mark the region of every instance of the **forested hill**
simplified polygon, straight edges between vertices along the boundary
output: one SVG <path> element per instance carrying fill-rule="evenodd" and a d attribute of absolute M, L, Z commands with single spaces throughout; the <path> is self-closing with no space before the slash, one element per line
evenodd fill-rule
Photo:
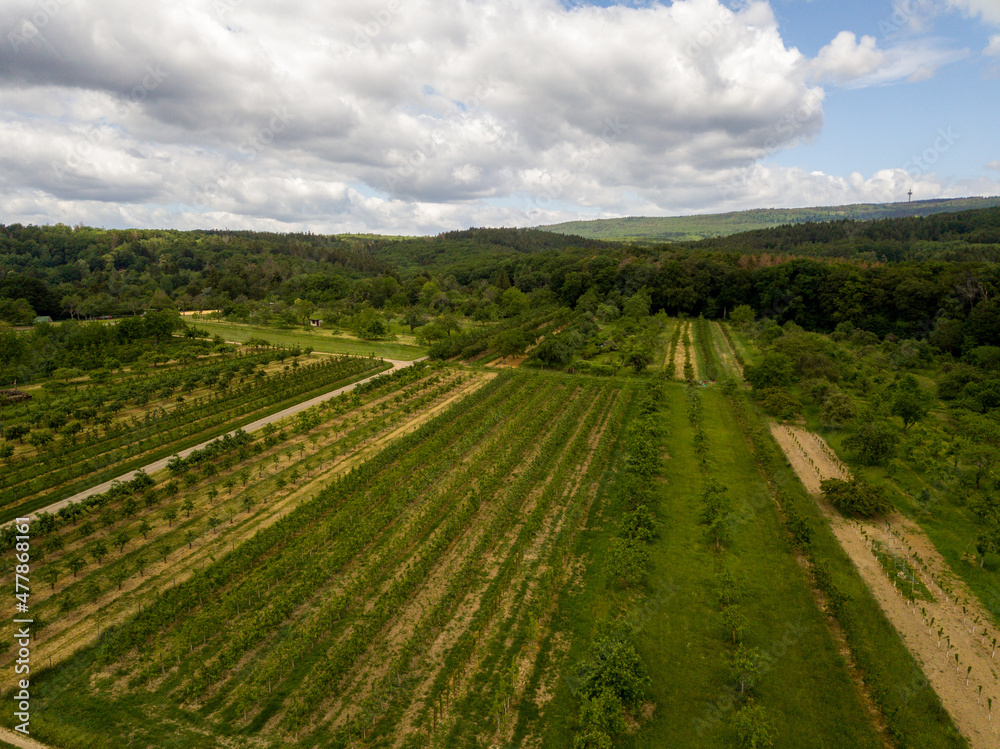
<path fill-rule="evenodd" d="M 149 307 L 177 306 L 187 309 L 210 305 L 212 299 L 259 299 L 276 292 L 295 297 L 316 290 L 346 293 L 355 279 L 392 273 L 393 268 L 372 253 L 373 240 L 302 234 L 280 234 L 240 231 L 111 230 L 60 225 L 41 226 L 0 225 L 0 297 L 26 298 L 36 313 L 53 317 L 131 314 Z"/>
<path fill-rule="evenodd" d="M 63 227 L 0 227 L 0 322 L 29 324 L 37 313 L 59 319 L 135 314 L 146 309 L 218 309 L 230 320 L 267 320 L 285 326 L 302 325 L 314 309 L 325 320 L 349 327 L 366 314 L 419 320 L 458 315 L 481 322 L 495 321 L 516 309 L 557 305 L 618 315 L 633 296 L 648 297 L 650 311 L 716 318 L 745 303 L 780 324 L 793 322 L 811 330 L 831 330 L 842 322 L 884 336 L 930 338 L 942 349 L 958 352 L 966 344 L 966 321 L 973 320 L 979 345 L 1000 345 L 1000 223 L 1000 208 L 931 217 L 794 226 L 690 244 L 633 245 L 612 244 L 532 230 L 475 229 L 427 238 L 330 237 L 239 232 L 114 231 Z"/>
<path fill-rule="evenodd" d="M 671 241 L 696 241 L 704 238 L 728 236 L 739 233 L 784 225 L 848 220 L 859 221 L 932 215 L 937 213 L 963 211 L 1000 206 L 1000 197 L 974 197 L 969 198 L 915 201 L 902 203 L 862 204 L 794 209 L 757 209 L 730 213 L 669 217 L 632 217 L 570 222 L 541 227 L 548 231 L 578 235 L 587 238 L 611 241 L 656 242 Z"/>
<path fill-rule="evenodd" d="M 839 257 L 881 262 L 896 262 L 908 260 L 947 260 L 952 261 L 985 260 L 995 262 L 1000 259 L 1000 207 L 979 210 L 940 214 L 931 216 L 865 221 L 844 220 L 824 223 L 792 224 L 686 244 L 689 248 L 748 254 L 766 253 L 789 254 L 799 256 Z"/>
<path fill-rule="evenodd" d="M 473 266 L 494 261 L 505 256 L 580 248 L 588 250 L 608 250 L 616 246 L 612 243 L 565 234 L 533 229 L 515 228 L 472 228 L 467 230 L 444 233 L 435 237 L 412 238 L 399 241 L 384 241 L 376 243 L 373 251 L 376 258 L 389 263 L 403 273 L 414 273 L 426 269 L 447 270 L 457 275 L 463 275 Z"/>

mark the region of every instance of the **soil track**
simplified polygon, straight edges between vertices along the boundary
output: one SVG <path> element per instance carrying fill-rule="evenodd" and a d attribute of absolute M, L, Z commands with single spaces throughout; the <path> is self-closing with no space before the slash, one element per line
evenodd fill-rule
<path fill-rule="evenodd" d="M 737 381 L 742 382 L 744 378 L 743 368 L 738 361 L 732 348 L 729 343 L 722 328 L 723 323 L 713 322 L 711 327 L 717 352 L 724 368 L 730 373 L 736 375 Z"/>
<path fill-rule="evenodd" d="M 0 740 L 19 748 L 20 749 L 54 749 L 54 748 L 41 743 L 29 737 L 0 726 Z"/>
<path fill-rule="evenodd" d="M 839 541 L 884 611 L 923 670 L 924 678 L 916 674 L 911 686 L 917 692 L 929 681 L 955 723 L 974 749 L 1000 746 L 1000 722 L 991 722 L 987 698 L 1000 705 L 1000 667 L 995 659 L 994 638 L 1000 641 L 1000 634 L 983 607 L 956 576 L 919 527 L 895 512 L 882 524 L 845 519 L 817 496 L 819 506 Z M 810 494 L 820 495 L 820 482 L 828 478 L 850 478 L 850 473 L 820 436 L 795 427 L 773 423 L 770 430 Z M 897 587 L 899 574 L 888 574 L 872 550 L 876 541 L 906 563 L 933 594 L 935 600 L 910 602 Z"/>
<path fill-rule="evenodd" d="M 681 331 L 674 358 L 675 374 L 676 378 L 683 381 L 685 379 L 684 368 L 686 361 L 690 360 L 695 370 L 695 379 L 698 380 L 697 365 L 693 344 L 693 339 L 690 345 L 685 346 L 684 339 L 685 333 L 690 337 L 694 334 L 690 321 L 680 321 Z"/>

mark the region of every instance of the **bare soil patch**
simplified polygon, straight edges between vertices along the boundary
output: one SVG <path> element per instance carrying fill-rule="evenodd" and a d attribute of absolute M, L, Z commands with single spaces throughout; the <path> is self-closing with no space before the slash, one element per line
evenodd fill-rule
<path fill-rule="evenodd" d="M 29 737 L 24 736 L 16 731 L 12 731 L 4 727 L 0 727 L 0 740 L 12 745 L 21 749 L 56 749 L 39 742 Z"/>

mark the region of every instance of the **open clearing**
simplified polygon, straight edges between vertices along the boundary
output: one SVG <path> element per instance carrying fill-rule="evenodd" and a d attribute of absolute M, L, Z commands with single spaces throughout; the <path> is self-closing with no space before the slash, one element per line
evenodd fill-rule
<path fill-rule="evenodd" d="M 882 524 L 845 519 L 820 499 L 820 482 L 828 478 L 849 479 L 849 474 L 820 436 L 794 426 L 772 424 L 772 433 L 804 485 L 817 499 L 835 534 L 883 610 L 898 631 L 963 735 L 974 748 L 997 747 L 1000 724 L 991 721 L 987 698 L 1000 704 L 1000 681 L 993 643 L 1000 639 L 1000 632 L 966 587 L 949 570 L 947 565 L 917 526 L 895 513 Z M 873 551 L 875 542 L 888 549 L 918 575 L 934 596 L 934 601 L 908 600 L 901 591 L 900 572 L 886 571 Z"/>

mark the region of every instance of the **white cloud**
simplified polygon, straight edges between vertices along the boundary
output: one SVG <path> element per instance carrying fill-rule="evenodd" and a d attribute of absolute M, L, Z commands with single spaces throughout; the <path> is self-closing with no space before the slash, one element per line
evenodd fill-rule
<path fill-rule="evenodd" d="M 864 36 L 859 41 L 854 33 L 842 30 L 829 44 L 822 48 L 816 58 L 807 64 L 813 80 L 820 83 L 829 83 L 848 88 L 860 88 L 902 81 L 915 83 L 931 79 L 940 67 L 968 57 L 970 51 L 946 48 L 933 41 L 911 41 L 895 44 L 882 50 L 873 36 Z"/>
<path fill-rule="evenodd" d="M 717 205 L 751 207 L 755 200 L 780 204 L 878 193 L 885 179 L 854 181 L 757 165 L 762 158 L 814 137 L 823 127 L 824 84 L 852 87 L 926 77 L 958 54 L 925 43 L 880 48 L 873 38 L 842 32 L 812 61 L 785 45 L 768 2 L 749 0 L 733 11 L 719 0 L 677 0 L 669 5 L 564 8 L 557 0 L 308 0 L 291 6 L 278 0 L 148 3 L 107 0 L 76 0 L 40 11 L 36 0 L 10 0 L 0 6 L 0 29 L 15 29 L 0 45 L 0 220 L 190 227 L 222 226 L 277 230 L 426 232 L 471 225 L 526 225 L 590 215 L 704 210 Z"/>
<path fill-rule="evenodd" d="M 885 53 L 878 49 L 875 36 L 863 36 L 859 41 L 854 33 L 842 30 L 831 43 L 822 48 L 813 63 L 813 74 L 819 80 L 843 83 L 870 75 L 882 67 L 886 59 Z"/>
<path fill-rule="evenodd" d="M 988 56 L 1000 56 L 1000 35 L 995 35 L 990 38 L 988 45 L 984 51 L 984 54 Z"/>
<path fill-rule="evenodd" d="M 20 191 L 61 201 L 101 201 L 152 206 L 183 205 L 210 213 L 302 222 L 355 210 L 349 192 L 384 196 L 378 210 L 399 210 L 398 201 L 420 205 L 455 204 L 468 214 L 470 201 L 533 200 L 601 209 L 643 189 L 665 189 L 786 148 L 820 132 L 823 91 L 809 83 L 800 52 L 785 47 L 769 4 L 753 0 L 734 12 L 717 0 L 680 0 L 671 5 L 563 8 L 556 0 L 387 0 L 383 6 L 357 0 L 287 4 L 272 0 L 252 4 L 185 2 L 165 4 L 78 0 L 55 5 L 37 31 L 1 45 L 0 166 L 4 218 L 16 217 L 9 198 Z M 33 0 L 14 0 L 0 7 L 0 28 L 12 28 L 39 12 Z M 420 221 L 454 214 L 422 208 Z"/>
<path fill-rule="evenodd" d="M 962 13 L 971 17 L 981 17 L 982 20 L 990 24 L 1000 26 L 1000 4 L 995 0 L 947 0 L 948 7 L 959 9 Z"/>
<path fill-rule="evenodd" d="M 997 171 L 1000 171 L 1000 160 L 994 160 L 989 162 L 984 165 L 986 169 Z"/>

